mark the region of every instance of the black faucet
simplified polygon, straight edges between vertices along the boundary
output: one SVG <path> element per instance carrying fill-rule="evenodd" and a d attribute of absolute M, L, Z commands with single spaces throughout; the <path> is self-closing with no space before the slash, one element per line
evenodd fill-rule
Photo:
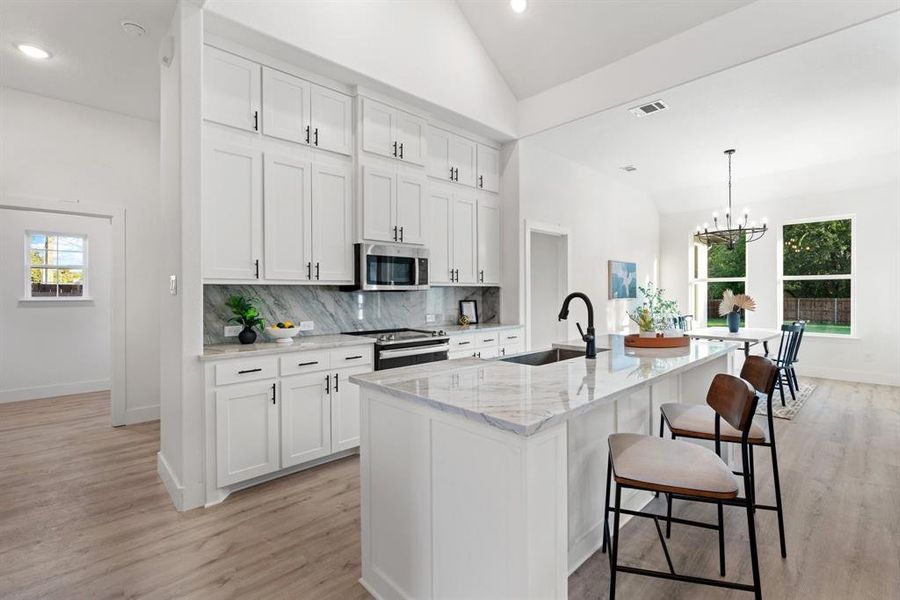
<path fill-rule="evenodd" d="M 573 292 L 566 297 L 558 316 L 560 321 L 567 319 L 569 311 L 569 303 L 574 298 L 581 298 L 586 304 L 588 315 L 588 325 L 586 334 L 582 329 L 580 323 L 576 323 L 578 330 L 586 344 L 586 358 L 591 359 L 596 358 L 595 334 L 594 324 L 593 309 L 591 301 L 584 293 L 578 292 Z"/>

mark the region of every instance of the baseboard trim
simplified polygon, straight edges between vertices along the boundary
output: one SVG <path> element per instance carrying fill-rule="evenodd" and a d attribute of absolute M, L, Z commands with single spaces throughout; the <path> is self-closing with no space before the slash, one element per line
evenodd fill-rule
<path fill-rule="evenodd" d="M 796 369 L 798 377 L 802 380 L 804 376 L 824 379 L 881 385 L 900 386 L 900 375 L 896 374 L 837 369 L 827 369 L 798 365 Z"/>
<path fill-rule="evenodd" d="M 106 391 L 110 389 L 111 384 L 109 379 L 100 380 L 66 383 L 15 389 L 0 391 L 0 404 L 5 403 L 48 398 L 59 396 Z"/>
<path fill-rule="evenodd" d="M 179 480 L 170 467 L 162 452 L 157 452 L 157 468 L 158 474 L 166 489 L 175 507 L 179 511 L 184 511 L 184 489 Z"/>
<path fill-rule="evenodd" d="M 124 421 L 121 425 L 130 425 L 152 421 L 156 421 L 160 419 L 160 406 L 150 406 L 148 407 L 142 407 L 125 410 Z"/>

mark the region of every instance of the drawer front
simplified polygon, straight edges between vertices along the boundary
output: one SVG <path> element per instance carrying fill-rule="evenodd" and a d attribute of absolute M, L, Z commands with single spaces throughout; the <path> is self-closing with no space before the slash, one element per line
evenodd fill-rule
<path fill-rule="evenodd" d="M 524 352 L 524 343 L 509 343 L 507 344 L 502 344 L 500 348 L 500 356 L 507 356 L 517 354 Z"/>
<path fill-rule="evenodd" d="M 270 379 L 276 377 L 276 358 L 271 356 L 237 360 L 227 360 L 217 363 L 215 367 L 215 382 L 217 386 L 263 379 Z"/>
<path fill-rule="evenodd" d="M 476 336 L 473 334 L 467 334 L 463 335 L 452 335 L 449 340 L 451 352 L 466 350 L 472 350 L 473 352 L 476 345 Z"/>
<path fill-rule="evenodd" d="M 475 333 L 476 341 L 476 348 L 488 348 L 497 346 L 500 338 L 499 336 L 499 332 L 494 331 L 492 332 Z"/>
<path fill-rule="evenodd" d="M 524 331 L 521 327 L 516 329 L 500 330 L 500 344 L 503 345 L 524 344 Z"/>
<path fill-rule="evenodd" d="M 333 349 L 330 354 L 331 362 L 331 368 L 336 369 L 340 369 L 362 365 L 371 364 L 373 361 L 373 345 L 366 345 L 364 346 L 356 346 Z"/>
<path fill-rule="evenodd" d="M 459 350 L 448 353 L 448 358 L 451 360 L 463 358 L 473 358 L 475 355 L 475 351 L 463 349 L 464 350 Z"/>
<path fill-rule="evenodd" d="M 280 366 L 280 374 L 284 376 L 314 372 L 329 369 L 331 365 L 330 360 L 330 353 L 326 350 L 321 351 L 313 351 L 286 355 L 279 358 Z"/>

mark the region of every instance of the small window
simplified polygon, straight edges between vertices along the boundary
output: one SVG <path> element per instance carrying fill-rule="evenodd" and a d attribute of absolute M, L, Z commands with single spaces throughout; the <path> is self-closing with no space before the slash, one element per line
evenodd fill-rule
<path fill-rule="evenodd" d="M 810 333 L 841 335 L 851 335 L 853 331 L 853 277 L 852 264 L 853 222 L 851 217 L 785 224 L 782 233 L 782 312 L 784 321 L 789 322 L 802 320 L 806 322 L 806 331 Z"/>
<path fill-rule="evenodd" d="M 42 232 L 28 232 L 26 236 L 27 254 L 28 258 L 26 269 L 29 283 L 27 287 L 27 299 L 55 299 L 84 298 L 86 293 L 87 239 L 84 235 L 61 234 Z"/>
<path fill-rule="evenodd" d="M 745 293 L 746 283 L 746 239 L 737 240 L 734 249 L 729 249 L 724 245 L 707 246 L 695 242 L 692 247 L 692 282 L 693 286 L 692 301 L 692 311 L 694 322 L 699 324 L 706 323 L 706 326 L 726 326 L 726 320 L 718 312 L 724 290 L 731 289 L 735 294 Z M 744 311 L 741 311 L 741 324 L 745 322 Z"/>

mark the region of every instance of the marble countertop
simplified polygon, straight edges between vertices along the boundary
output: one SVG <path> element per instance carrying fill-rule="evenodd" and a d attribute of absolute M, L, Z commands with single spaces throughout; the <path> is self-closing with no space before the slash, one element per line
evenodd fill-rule
<path fill-rule="evenodd" d="M 231 358 L 250 355 L 259 355 L 316 350 L 358 345 L 374 344 L 376 340 L 369 337 L 340 334 L 326 335 L 300 335 L 296 336 L 292 344 L 287 344 L 265 341 L 244 345 L 237 343 L 216 344 L 204 346 L 204 350 L 200 360 L 210 360 L 222 358 Z M 265 334 L 259 334 L 258 339 L 266 339 Z"/>
<path fill-rule="evenodd" d="M 465 326 L 457 325 L 442 326 L 437 329 L 443 329 L 447 334 L 452 335 L 470 333 L 517 328 L 523 327 L 519 324 L 480 323 Z"/>
<path fill-rule="evenodd" d="M 598 354 L 596 359 L 577 358 L 541 366 L 530 366 L 496 360 L 482 360 L 471 358 L 435 362 L 353 376 L 351 381 L 363 387 L 455 414 L 526 437 L 590 410 L 600 403 L 614 401 L 647 385 L 656 379 L 690 369 L 727 354 L 737 347 L 735 343 L 693 340 L 688 347 L 669 349 L 641 349 L 625 347 L 623 335 L 600 335 L 597 339 Z M 579 340 L 554 345 L 561 347 L 584 349 L 584 343 Z"/>

